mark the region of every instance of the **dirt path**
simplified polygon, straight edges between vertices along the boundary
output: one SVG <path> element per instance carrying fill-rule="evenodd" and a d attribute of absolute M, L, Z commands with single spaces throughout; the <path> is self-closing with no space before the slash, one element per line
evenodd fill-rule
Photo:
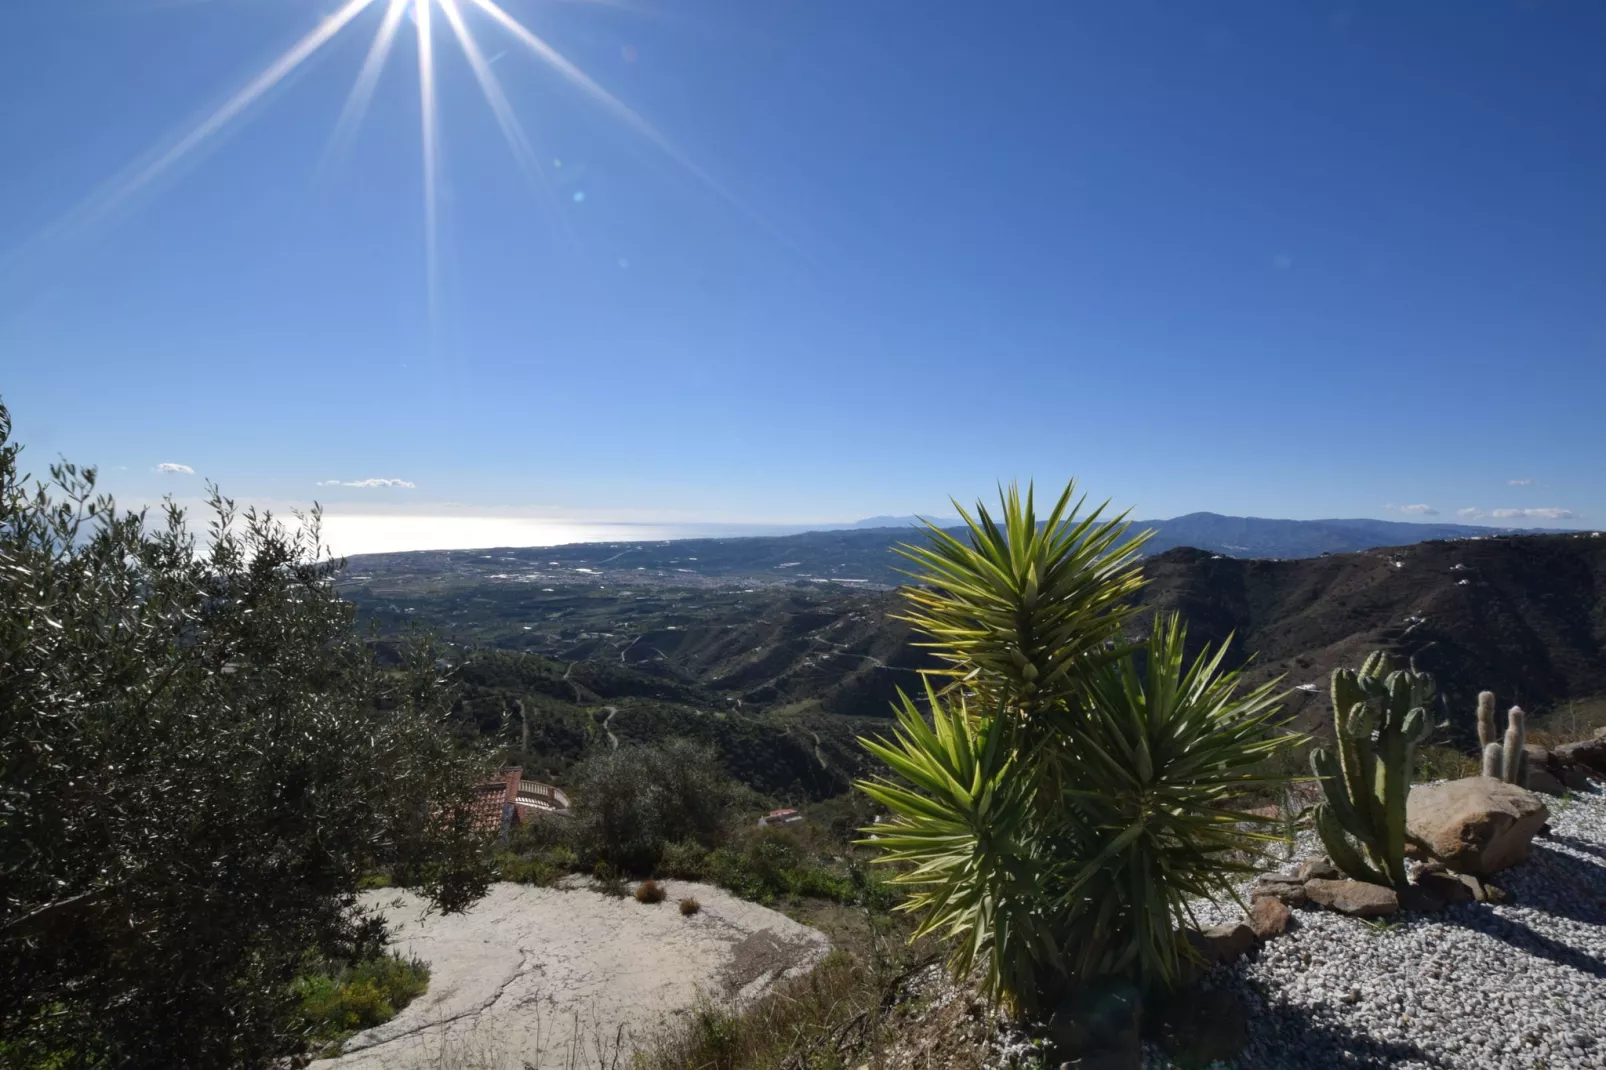
<path fill-rule="evenodd" d="M 781 976 L 811 968 L 827 950 L 826 937 L 775 912 L 702 884 L 666 882 L 669 895 L 663 904 L 647 905 L 586 890 L 563 891 L 510 884 L 494 884 L 489 895 L 464 915 L 424 915 L 418 897 L 393 891 L 369 893 L 365 902 L 382 908 L 392 927 L 394 950 L 426 960 L 432 969 L 429 990 L 387 1024 L 353 1037 L 341 1058 L 318 1065 L 343 1070 L 560 1070 L 629 1065 L 632 1042 L 668 1016 L 686 1012 L 703 995 L 716 1000 L 754 998 Z M 695 896 L 703 908 L 689 918 L 679 914 L 677 900 Z"/>

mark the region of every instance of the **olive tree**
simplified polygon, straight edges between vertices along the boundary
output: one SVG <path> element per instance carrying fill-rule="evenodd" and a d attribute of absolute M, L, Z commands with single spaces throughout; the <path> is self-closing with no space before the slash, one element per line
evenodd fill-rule
<path fill-rule="evenodd" d="M 339 563 L 320 555 L 317 512 L 290 526 L 210 492 L 209 525 L 200 539 L 171 500 L 157 515 L 123 511 L 96 489 L 95 471 L 61 462 L 39 483 L 21 471 L 8 412 L 0 410 L 0 1066 L 264 1066 L 302 1055 L 292 981 L 307 954 L 348 955 L 380 931 L 357 907 L 358 880 L 376 865 L 410 875 L 439 908 L 461 909 L 483 893 L 487 877 L 469 803 L 482 767 L 445 729 L 446 694 L 426 648 L 400 670 L 380 668 L 355 633 L 351 608 L 333 588 Z"/>

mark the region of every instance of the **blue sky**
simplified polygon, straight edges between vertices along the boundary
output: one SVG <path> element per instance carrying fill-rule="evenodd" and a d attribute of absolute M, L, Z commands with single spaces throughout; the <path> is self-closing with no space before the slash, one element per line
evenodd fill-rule
<path fill-rule="evenodd" d="M 661 142 L 555 72 L 469 0 L 458 6 L 527 135 L 541 178 L 522 173 L 436 3 L 432 23 L 440 146 L 438 300 L 429 302 L 415 19 L 405 18 L 362 125 L 341 153 L 330 138 L 389 0 L 379 0 L 228 128 L 128 195 L 119 182 L 175 143 L 340 6 L 333 0 L 30 0 L 9 10 L 0 71 L 0 388 L 37 468 L 57 453 L 101 466 L 107 485 L 130 501 L 195 496 L 204 477 L 240 498 L 286 506 L 320 499 L 335 514 L 796 522 L 945 509 L 1011 478 L 1080 482 L 1147 517 L 1201 510 L 1280 517 L 1368 516 L 1597 527 L 1606 521 L 1606 136 L 1605 8 L 1593 3 L 1109 4 L 869 0 L 502 0 L 503 7 L 657 131 Z"/>

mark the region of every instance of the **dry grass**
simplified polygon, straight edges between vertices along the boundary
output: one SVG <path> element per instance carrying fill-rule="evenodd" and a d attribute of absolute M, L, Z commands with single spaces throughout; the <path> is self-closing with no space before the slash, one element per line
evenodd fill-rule
<path fill-rule="evenodd" d="M 633 894 L 637 901 L 644 904 L 655 904 L 663 902 L 666 897 L 665 889 L 657 881 L 649 879 L 638 884 Z"/>
<path fill-rule="evenodd" d="M 693 897 L 679 899 L 679 911 L 684 916 L 690 916 L 695 914 L 701 909 L 701 905 L 697 899 Z"/>

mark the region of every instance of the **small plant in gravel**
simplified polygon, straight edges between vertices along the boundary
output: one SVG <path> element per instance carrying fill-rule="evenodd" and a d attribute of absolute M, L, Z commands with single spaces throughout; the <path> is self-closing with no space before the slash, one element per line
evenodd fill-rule
<path fill-rule="evenodd" d="M 690 916 L 699 912 L 701 908 L 700 902 L 695 897 L 687 897 L 679 900 L 679 911 L 684 916 Z"/>
<path fill-rule="evenodd" d="M 655 904 L 663 902 L 666 897 L 666 893 L 662 885 L 655 880 L 647 879 L 638 884 L 633 894 L 637 901 L 644 904 Z"/>
<path fill-rule="evenodd" d="M 1427 712 L 1437 689 L 1432 675 L 1412 669 L 1389 671 L 1389 656 L 1380 650 L 1368 657 L 1359 671 L 1342 668 L 1333 671 L 1331 689 L 1337 753 L 1317 748 L 1311 755 L 1312 767 L 1322 787 L 1324 801 L 1315 806 L 1315 826 L 1332 861 L 1352 879 L 1403 889 L 1409 878 L 1405 867 L 1406 807 L 1416 747 L 1428 737 L 1434 726 Z"/>

